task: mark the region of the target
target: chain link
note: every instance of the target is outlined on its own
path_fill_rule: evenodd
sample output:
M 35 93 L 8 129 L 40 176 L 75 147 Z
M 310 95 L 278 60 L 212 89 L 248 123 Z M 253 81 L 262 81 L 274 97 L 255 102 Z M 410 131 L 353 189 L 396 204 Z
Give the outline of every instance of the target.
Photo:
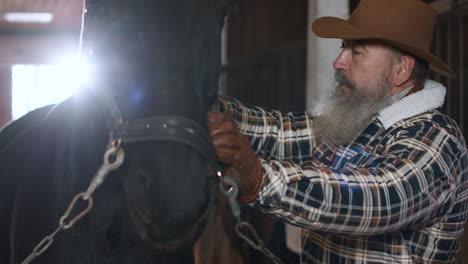
M 124 152 L 122 148 L 120 148 L 120 141 L 113 141 L 109 148 L 106 151 L 104 155 L 104 161 L 93 178 L 86 192 L 78 193 L 73 199 L 65 212 L 60 219 L 58 227 L 51 234 L 47 236 L 40 242 L 37 245 L 32 252 L 21 264 L 29 264 L 37 257 L 44 253 L 52 244 L 56 235 L 62 230 L 71 228 L 72 226 L 90 212 L 93 206 L 93 201 L 92 196 L 94 192 L 102 183 L 107 175 L 112 171 L 120 167 L 124 160 Z M 87 207 L 74 217 L 67 223 L 67 219 L 75 207 L 77 202 L 81 200 L 87 202 Z
M 40 255 L 48 249 L 53 242 L 54 240 L 55 235 L 64 227 L 60 226 L 52 233 L 53 234 L 47 236 L 34 248 L 32 253 L 29 255 L 27 259 L 22 262 L 22 264 L 27 264 L 29 263 L 38 256 Z
M 62 229 L 68 229 L 70 228 L 90 211 L 93 205 L 93 199 L 90 197 L 86 199 L 85 196 L 86 198 L 87 193 L 83 192 L 78 194 L 73 198 L 73 199 L 66 211 L 64 215 L 60 218 L 59 224 L 64 228 Z M 69 221 L 69 223 L 66 223 L 66 219 L 67 219 L 74 208 L 76 204 L 79 199 L 86 200 L 88 204 L 86 208 Z
M 239 190 L 235 179 L 229 176 L 223 176 L 221 172 L 217 172 L 221 180 L 219 186 L 220 190 L 227 199 L 231 209 L 232 214 L 236 220 L 235 231 L 237 235 L 253 248 L 261 252 L 266 256 L 272 260 L 276 264 L 283 264 L 283 262 L 272 252 L 265 245 L 263 241 L 250 223 L 241 220 L 241 211 L 240 206 L 237 200 Z

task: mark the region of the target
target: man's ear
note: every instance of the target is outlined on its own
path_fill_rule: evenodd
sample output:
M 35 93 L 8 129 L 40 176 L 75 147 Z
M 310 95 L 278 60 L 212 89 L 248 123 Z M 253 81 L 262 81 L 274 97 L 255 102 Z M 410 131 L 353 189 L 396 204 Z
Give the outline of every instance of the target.
M 408 83 L 410 80 L 412 71 L 414 67 L 415 63 L 415 58 L 409 55 L 404 55 L 396 61 L 394 62 L 393 69 L 392 68 L 393 72 L 392 80 L 394 88 L 392 89 L 391 94 L 393 95 L 403 90 L 409 86 Z

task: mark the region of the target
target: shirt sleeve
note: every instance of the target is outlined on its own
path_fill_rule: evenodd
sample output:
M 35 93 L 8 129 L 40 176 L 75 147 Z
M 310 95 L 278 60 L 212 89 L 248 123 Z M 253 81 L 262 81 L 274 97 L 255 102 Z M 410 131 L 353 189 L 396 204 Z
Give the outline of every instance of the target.
M 257 203 L 263 211 L 281 217 L 292 224 L 311 229 L 353 235 L 374 235 L 432 223 L 444 215 L 454 205 L 456 189 L 459 184 L 463 169 L 467 167 L 466 148 L 463 143 L 443 129 L 432 127 L 426 127 L 414 125 L 388 143 L 381 155 L 375 157 L 369 153 L 358 153 L 344 166 L 335 169 L 314 160 L 300 164 L 287 161 L 262 161 L 264 176 L 263 183 Z M 339 159 L 341 154 L 336 154 L 335 159 Z
M 247 136 L 256 154 L 266 160 L 277 160 L 297 162 L 302 162 L 311 158 L 310 154 L 313 147 L 316 143 L 316 137 L 313 132 L 312 123 L 312 118 L 307 112 L 291 112 L 287 113 L 245 104 L 235 99 L 219 95 L 220 111 L 230 113 L 243 134 Z

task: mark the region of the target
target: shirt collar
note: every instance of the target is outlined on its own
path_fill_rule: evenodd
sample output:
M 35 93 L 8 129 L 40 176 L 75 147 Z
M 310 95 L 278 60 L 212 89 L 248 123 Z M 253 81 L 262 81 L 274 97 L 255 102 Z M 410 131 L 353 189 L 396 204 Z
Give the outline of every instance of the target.
M 380 111 L 378 117 L 383 126 L 387 129 L 399 121 L 440 107 L 444 104 L 446 89 L 442 84 L 431 80 L 425 80 L 424 89 L 415 93 L 402 98 L 401 97 L 407 94 L 409 90 L 406 89 L 397 95 L 398 101 Z

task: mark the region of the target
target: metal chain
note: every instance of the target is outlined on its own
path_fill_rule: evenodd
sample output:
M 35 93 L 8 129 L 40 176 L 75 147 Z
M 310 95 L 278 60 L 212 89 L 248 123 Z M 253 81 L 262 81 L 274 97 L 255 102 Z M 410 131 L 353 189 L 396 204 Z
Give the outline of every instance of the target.
M 120 167 L 124 160 L 124 152 L 120 145 L 120 141 L 113 141 L 111 146 L 107 150 L 104 155 L 104 162 L 96 173 L 86 191 L 77 194 L 70 203 L 66 211 L 60 219 L 59 225 L 51 234 L 46 236 L 42 241 L 38 243 L 31 253 L 21 264 L 29 264 L 37 257 L 44 253 L 51 245 L 54 241 L 55 236 L 60 233 L 61 230 L 65 230 L 70 228 L 77 222 L 90 212 L 93 206 L 93 200 L 92 196 L 94 192 L 103 182 L 108 174 L 112 171 Z M 268 249 L 258 234 L 250 223 L 241 220 L 241 210 L 237 198 L 239 190 L 236 181 L 231 177 L 222 175 L 220 171 L 217 175 L 221 178 L 220 185 L 220 190 L 227 198 L 233 215 L 236 220 L 235 231 L 240 238 L 241 238 L 253 248 L 261 252 L 276 264 L 283 264 L 283 262 Z M 87 207 L 68 222 L 66 221 L 79 199 L 87 202 Z M 114 161 L 110 161 L 111 157 L 113 157 Z
M 21 264 L 28 264 L 47 250 L 54 241 L 55 236 L 62 230 L 65 230 L 70 228 L 77 222 L 90 212 L 93 206 L 93 200 L 92 196 L 94 192 L 103 182 L 108 174 L 112 171 L 120 167 L 124 160 L 124 152 L 122 148 L 120 148 L 120 140 L 112 141 L 112 145 L 105 151 L 103 163 L 94 176 L 86 192 L 78 193 L 71 202 L 62 217 L 60 218 L 59 225 L 51 234 L 47 236 L 40 242 L 37 245 L 32 252 Z M 76 204 L 80 200 L 87 202 L 87 207 L 74 217 L 67 221 Z
M 241 220 L 241 210 L 237 198 L 239 190 L 235 179 L 229 176 L 223 176 L 221 172 L 218 172 L 218 175 L 221 179 L 219 187 L 224 196 L 226 196 L 233 215 L 236 220 L 235 230 L 236 234 L 253 248 L 261 252 L 266 256 L 272 260 L 276 264 L 283 264 L 283 262 L 272 252 L 265 245 L 265 244 L 253 227 L 250 223 Z

